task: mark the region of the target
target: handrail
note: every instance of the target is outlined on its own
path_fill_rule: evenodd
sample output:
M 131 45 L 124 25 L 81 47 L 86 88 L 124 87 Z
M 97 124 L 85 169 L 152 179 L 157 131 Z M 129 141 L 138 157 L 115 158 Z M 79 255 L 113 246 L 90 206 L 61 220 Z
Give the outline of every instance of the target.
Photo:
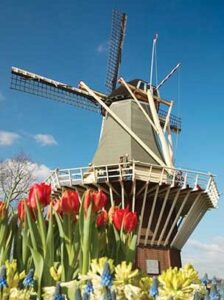
M 52 184 L 53 188 L 59 188 L 63 186 L 70 186 L 78 184 L 100 183 L 104 182 L 133 180 L 137 178 L 142 178 L 147 181 L 157 182 L 161 184 L 165 183 L 171 185 L 172 187 L 177 186 L 183 189 L 189 187 L 195 190 L 202 190 L 207 193 L 212 204 L 215 208 L 217 206 L 219 195 L 217 187 L 214 179 L 214 175 L 210 173 L 197 172 L 195 171 L 178 168 L 163 167 L 158 165 L 139 162 L 137 161 L 130 161 L 121 163 L 95 166 L 93 165 L 86 167 L 63 169 L 54 169 L 46 180 L 47 182 Z

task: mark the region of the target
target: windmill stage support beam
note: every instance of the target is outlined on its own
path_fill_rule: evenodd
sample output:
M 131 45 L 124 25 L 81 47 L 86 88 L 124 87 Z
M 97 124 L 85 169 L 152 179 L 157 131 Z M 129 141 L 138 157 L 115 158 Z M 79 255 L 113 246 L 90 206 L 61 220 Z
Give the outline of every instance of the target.
M 124 194 L 125 194 L 124 185 L 123 181 L 120 181 L 121 189 L 121 196 L 122 200 L 121 198 L 122 202 L 122 209 L 126 208 L 125 207 L 125 205 Z
M 137 243 L 138 245 L 140 241 L 141 231 L 143 219 L 145 207 L 147 197 L 149 182 L 149 180 L 144 186 L 145 189 L 144 194 L 142 206 L 140 218 L 140 221 L 138 233 L 138 239 Z
M 110 198 L 111 202 L 111 206 L 114 206 L 113 192 L 113 190 L 111 184 L 109 182 L 105 183 L 109 186 Z
M 171 244 L 171 247 L 174 247 L 180 250 L 184 243 L 184 240 L 188 238 L 190 231 L 191 233 L 191 228 L 192 224 L 195 224 L 201 208 L 203 204 L 203 197 L 201 197 L 201 194 L 203 193 L 199 193 L 195 199 L 193 204 L 190 209 L 185 219 L 181 225 L 181 227 L 178 231 L 173 240 Z
M 180 193 L 180 189 L 177 190 L 179 191 L 177 191 L 171 207 L 165 223 L 162 231 L 160 235 L 159 239 L 157 243 L 158 246 L 161 245 L 162 240 L 165 233 L 170 220 L 172 214 L 177 201 Z
M 162 206 L 157 222 L 153 236 L 150 245 L 151 243 L 151 247 L 153 245 L 158 231 L 160 224 L 160 223 L 162 219 L 162 218 L 165 208 L 170 192 L 171 188 L 170 185 L 167 189 L 164 200 Z
M 190 191 L 191 193 L 190 189 L 185 196 L 183 201 L 176 216 L 175 220 L 174 220 L 169 232 L 168 232 L 164 245 L 165 246 L 167 245 L 170 237 L 175 226 L 176 225 L 182 211 L 190 195 Z
M 152 220 L 154 213 L 156 203 L 159 191 L 159 189 L 160 185 L 158 183 L 156 190 L 153 201 L 151 212 L 149 218 L 146 232 L 144 245 L 146 246 L 147 244 L 149 234 L 152 222 Z
M 132 202 L 132 212 L 136 211 L 135 210 L 135 206 L 136 196 L 136 180 L 133 180 L 133 184 L 131 185 L 133 185 L 133 189 Z
M 80 83 L 80 87 L 88 92 L 111 116 L 130 136 L 148 153 L 159 165 L 164 166 L 165 166 L 163 161 L 144 143 L 126 124 L 104 103 L 85 83 L 81 81 Z

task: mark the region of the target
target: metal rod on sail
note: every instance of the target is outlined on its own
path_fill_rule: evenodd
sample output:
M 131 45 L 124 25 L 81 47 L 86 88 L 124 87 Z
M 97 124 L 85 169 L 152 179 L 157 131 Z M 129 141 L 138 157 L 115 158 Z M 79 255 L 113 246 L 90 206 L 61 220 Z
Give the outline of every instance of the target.
M 169 72 L 167 76 L 158 84 L 156 88 L 157 90 L 171 77 L 177 70 L 181 65 L 179 62 L 171 71 L 172 72 Z
M 153 69 L 154 63 L 155 49 L 158 37 L 158 34 L 155 34 L 155 37 L 153 39 L 152 54 L 151 60 L 151 64 L 150 79 L 150 85 L 152 85 Z

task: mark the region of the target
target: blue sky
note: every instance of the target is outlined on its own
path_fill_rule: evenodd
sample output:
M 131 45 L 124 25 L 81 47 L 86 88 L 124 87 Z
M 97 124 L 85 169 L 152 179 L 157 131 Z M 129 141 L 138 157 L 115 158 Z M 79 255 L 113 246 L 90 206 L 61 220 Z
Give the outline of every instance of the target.
M 222 0 L 151 1 L 147 0 L 136 1 L 112 0 L 79 1 L 75 0 L 34 1 L 1 0 L 0 5 L 0 159 L 5 159 L 22 150 L 29 154 L 36 163 L 45 165 L 49 168 L 84 166 L 90 162 L 97 144 L 101 122 L 100 116 L 96 114 L 26 94 L 20 93 L 9 89 L 10 75 L 10 66 L 17 66 L 69 84 L 76 85 L 82 80 L 95 89 L 106 91 L 104 86 L 107 61 L 107 46 L 110 32 L 112 8 L 116 8 L 128 13 L 127 35 L 125 41 L 121 74 L 126 79 L 141 78 L 149 80 L 152 38 L 156 31 L 159 35 L 157 51 L 158 65 L 158 78 L 162 79 L 176 63 L 181 62 L 182 68 L 161 90 L 162 97 L 176 100 L 175 112 L 182 117 L 183 127 L 176 149 L 176 165 L 180 167 L 212 172 L 216 174 L 220 191 L 223 191 L 223 166 L 224 143 L 222 133 L 224 129 L 223 115 L 224 111 L 224 78 L 223 74 L 224 58 L 224 5 Z M 193 260 L 199 269 L 203 271 L 203 263 L 200 259 L 202 251 L 215 264 L 218 256 L 224 271 L 224 208 L 221 200 L 219 208 L 207 214 L 194 233 L 184 250 L 184 258 Z

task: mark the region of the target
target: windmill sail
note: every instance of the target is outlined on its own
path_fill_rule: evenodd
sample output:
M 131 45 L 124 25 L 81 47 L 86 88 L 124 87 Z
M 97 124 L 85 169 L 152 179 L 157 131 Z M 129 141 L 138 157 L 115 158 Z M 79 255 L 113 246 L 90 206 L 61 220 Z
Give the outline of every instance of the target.
M 116 87 L 116 85 L 118 76 L 119 68 L 121 63 L 122 49 L 125 35 L 127 19 L 127 15 L 116 10 L 113 11 L 112 20 L 112 26 L 110 44 L 109 54 L 108 67 L 106 81 L 106 85 L 109 95 Z
M 72 105 L 78 107 L 93 111 L 98 112 L 100 111 L 100 107 L 93 97 L 92 97 L 86 92 L 79 89 L 63 83 L 32 73 L 18 68 L 12 67 L 11 72 L 12 75 L 11 80 L 11 88 L 20 91 L 32 94 L 46 98 Z M 101 97 L 105 97 L 106 95 L 100 94 Z

